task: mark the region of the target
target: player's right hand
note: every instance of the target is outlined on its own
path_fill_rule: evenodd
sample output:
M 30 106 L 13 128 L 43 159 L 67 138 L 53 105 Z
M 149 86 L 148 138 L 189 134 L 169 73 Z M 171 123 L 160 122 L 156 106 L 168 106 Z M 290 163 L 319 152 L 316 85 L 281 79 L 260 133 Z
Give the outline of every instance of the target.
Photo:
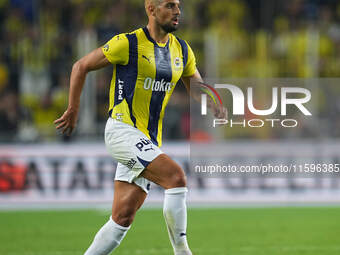
M 78 110 L 70 109 L 68 108 L 60 118 L 54 121 L 54 123 L 56 126 L 57 124 L 56 129 L 61 130 L 63 134 L 70 135 L 76 126 L 78 115 Z

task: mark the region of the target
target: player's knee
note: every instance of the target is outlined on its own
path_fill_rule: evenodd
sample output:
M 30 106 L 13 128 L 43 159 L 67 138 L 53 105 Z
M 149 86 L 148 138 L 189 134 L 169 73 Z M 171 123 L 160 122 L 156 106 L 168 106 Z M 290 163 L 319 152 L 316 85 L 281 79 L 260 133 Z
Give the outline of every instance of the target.
M 112 216 L 112 218 L 114 221 L 116 223 L 121 226 L 125 227 L 129 227 L 132 223 L 134 218 L 134 215 L 115 215 L 117 216 Z
M 169 183 L 168 189 L 171 188 L 182 187 L 186 187 L 187 183 L 186 177 L 183 171 L 179 171 L 171 177 L 171 179 Z
M 134 219 L 135 214 L 135 210 L 134 210 L 131 208 L 122 208 L 118 211 L 113 211 L 112 214 L 112 218 L 117 224 L 122 226 L 127 227 L 131 225 Z

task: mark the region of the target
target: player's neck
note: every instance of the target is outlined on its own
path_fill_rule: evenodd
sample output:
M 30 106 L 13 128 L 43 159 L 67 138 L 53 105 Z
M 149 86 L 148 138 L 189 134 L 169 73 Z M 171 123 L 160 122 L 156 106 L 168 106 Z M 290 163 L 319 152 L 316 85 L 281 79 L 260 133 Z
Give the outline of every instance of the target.
M 155 24 L 153 24 L 149 23 L 147 26 L 148 32 L 149 30 L 150 35 L 155 42 L 163 44 L 167 43 L 169 39 L 169 34 L 167 33 L 160 27 Z

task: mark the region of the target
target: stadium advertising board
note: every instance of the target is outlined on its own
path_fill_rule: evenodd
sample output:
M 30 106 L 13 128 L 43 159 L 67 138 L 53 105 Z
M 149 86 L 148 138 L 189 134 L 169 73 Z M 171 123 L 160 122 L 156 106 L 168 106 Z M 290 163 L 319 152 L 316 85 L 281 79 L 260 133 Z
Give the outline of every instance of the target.
M 314 159 L 320 162 L 330 161 L 335 165 L 340 162 L 340 143 L 335 141 L 319 144 L 312 142 L 296 142 L 292 143 L 268 142 L 248 142 L 232 141 L 215 151 L 201 150 L 201 161 L 213 156 L 216 161 L 209 169 L 199 165 L 200 169 L 190 167 L 189 152 L 189 144 L 166 144 L 163 149 L 177 161 L 187 173 L 190 190 L 189 197 L 189 203 L 217 203 L 221 204 L 259 202 L 274 203 L 301 201 L 306 202 L 338 202 L 339 198 L 340 180 L 339 175 L 315 174 L 305 178 L 296 178 L 297 174 L 287 173 L 276 176 L 263 172 L 256 172 L 250 175 L 231 173 L 225 170 L 221 164 L 224 160 L 228 160 L 229 168 L 244 166 L 251 170 L 251 165 L 274 166 L 273 161 L 281 162 L 282 167 L 287 164 L 300 165 L 301 159 L 292 153 L 290 148 L 295 147 L 304 152 L 304 158 Z M 97 144 L 47 145 L 21 145 L 1 146 L 0 181 L 0 207 L 22 207 L 58 205 L 77 206 L 103 204 L 111 204 L 113 189 L 113 177 L 115 173 L 116 164 L 106 151 L 102 143 Z M 163 190 L 156 185 L 153 185 L 147 203 L 161 203 L 163 198 Z M 313 171 L 312 165 L 304 166 Z M 204 178 L 218 176 L 220 178 Z

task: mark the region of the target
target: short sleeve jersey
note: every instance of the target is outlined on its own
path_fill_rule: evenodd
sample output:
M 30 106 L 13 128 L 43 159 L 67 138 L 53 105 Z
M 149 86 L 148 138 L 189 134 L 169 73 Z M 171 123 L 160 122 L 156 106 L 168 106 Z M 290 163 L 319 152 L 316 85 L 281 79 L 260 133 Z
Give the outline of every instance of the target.
M 110 90 L 110 100 L 109 113 L 111 117 L 133 126 L 137 128 L 150 138 L 152 142 L 158 146 L 161 146 L 162 140 L 162 123 L 166 107 L 177 83 L 181 77 L 191 77 L 196 71 L 196 61 L 192 50 L 186 41 L 180 39 L 171 34 L 167 43 L 163 45 L 156 43 L 151 37 L 147 28 L 141 28 L 131 33 L 121 34 L 114 37 L 101 48 L 108 61 L 112 63 L 114 67 Z

